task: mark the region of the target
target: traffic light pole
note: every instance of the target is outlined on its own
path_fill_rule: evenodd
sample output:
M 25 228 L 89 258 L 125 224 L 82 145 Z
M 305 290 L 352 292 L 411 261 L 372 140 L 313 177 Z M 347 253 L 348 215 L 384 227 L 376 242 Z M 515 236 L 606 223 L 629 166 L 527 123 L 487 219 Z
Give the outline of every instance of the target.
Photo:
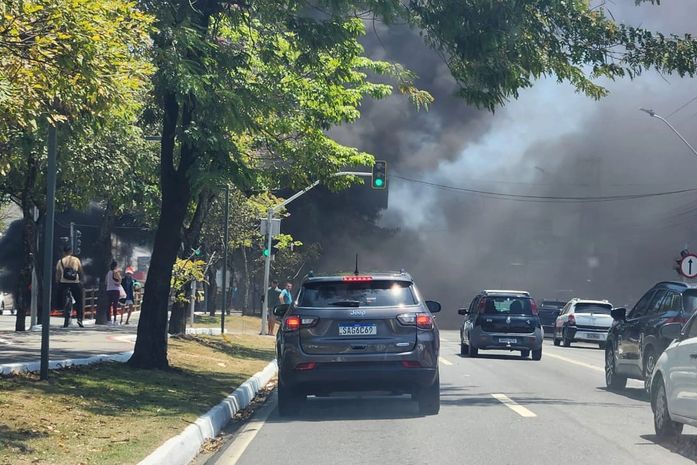
M 271 222 L 275 213 L 281 209 L 306 193 L 318 185 L 320 181 L 316 181 L 309 186 L 293 195 L 280 204 L 270 208 L 267 215 L 266 247 L 269 252 L 265 257 L 264 274 L 264 285 L 263 289 L 264 295 L 262 310 L 261 335 L 268 335 L 268 312 L 274 308 L 269 305 L 268 298 L 269 293 L 271 256 L 272 239 Z M 347 171 L 334 173 L 333 176 L 347 176 L 372 177 L 372 173 L 366 172 L 355 172 Z

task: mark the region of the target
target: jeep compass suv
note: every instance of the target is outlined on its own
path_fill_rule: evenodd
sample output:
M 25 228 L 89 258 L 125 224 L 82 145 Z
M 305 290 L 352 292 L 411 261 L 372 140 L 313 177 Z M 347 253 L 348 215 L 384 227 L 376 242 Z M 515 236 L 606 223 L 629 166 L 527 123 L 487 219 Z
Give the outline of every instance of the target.
M 312 277 L 306 279 L 294 304 L 276 306 L 273 313 L 283 321 L 277 336 L 277 357 L 279 368 L 278 398 L 280 415 L 285 416 L 295 413 L 309 395 L 323 395 L 335 392 L 360 391 L 387 391 L 398 394 L 411 394 L 418 403 L 420 413 L 426 415 L 437 414 L 440 406 L 440 394 L 438 365 L 439 333 L 432 314 L 441 310 L 439 302 L 423 301 L 410 276 L 406 273 Z

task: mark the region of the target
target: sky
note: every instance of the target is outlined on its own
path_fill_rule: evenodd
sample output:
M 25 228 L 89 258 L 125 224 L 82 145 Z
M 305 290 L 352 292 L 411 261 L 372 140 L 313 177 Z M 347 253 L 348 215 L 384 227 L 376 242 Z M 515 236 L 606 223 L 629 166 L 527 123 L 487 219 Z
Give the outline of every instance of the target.
M 696 144 L 697 100 L 674 114 L 675 110 L 697 96 L 695 81 L 648 72 L 634 80 L 602 81 L 611 94 L 598 102 L 551 78 L 543 79 L 494 113 L 474 109 L 452 95 L 456 88 L 441 58 L 424 45 L 418 35 L 404 27 L 371 26 L 364 44 L 370 57 L 400 62 L 418 74 L 417 85 L 431 92 L 436 99 L 429 111 L 418 111 L 401 95 L 364 105 L 360 122 L 334 130 L 335 138 L 389 161 L 389 200 L 387 209 L 375 209 L 381 202 L 366 188 L 327 197 L 311 196 L 291 209 L 298 233 L 323 242 L 325 269 L 345 269 L 356 252 L 367 269 L 410 270 L 423 294 L 445 304 L 441 319 L 447 326 L 457 324 L 456 310 L 482 288 L 529 289 L 536 298 L 607 298 L 617 305 L 632 305 L 654 282 L 677 278 L 673 260 L 684 246 L 697 248 L 697 192 L 613 202 L 579 203 L 520 202 L 429 186 L 412 180 L 460 188 L 538 196 L 605 196 L 654 193 L 697 187 L 697 157 L 660 121 L 638 111 L 643 106 L 669 118 L 688 140 Z M 681 0 L 637 7 L 628 0 L 606 6 L 616 20 L 662 32 L 697 33 L 697 1 Z M 309 214 L 311 202 L 321 202 L 324 222 Z

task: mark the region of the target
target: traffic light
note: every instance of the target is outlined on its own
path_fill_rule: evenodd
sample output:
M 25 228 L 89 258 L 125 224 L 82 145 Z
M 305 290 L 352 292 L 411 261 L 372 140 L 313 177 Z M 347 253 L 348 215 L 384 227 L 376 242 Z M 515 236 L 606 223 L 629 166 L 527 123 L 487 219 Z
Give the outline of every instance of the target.
M 79 255 L 81 251 L 81 238 L 82 234 L 81 231 L 76 229 L 74 232 L 74 253 L 75 255 Z
M 271 254 L 272 256 L 275 255 L 278 251 L 279 250 L 277 246 L 278 241 L 274 240 L 272 241 Z M 262 253 L 264 257 L 268 257 L 269 255 L 269 250 L 266 248 L 264 248 Z
M 373 166 L 372 175 L 372 180 L 371 187 L 374 189 L 385 189 L 387 185 L 386 173 L 387 167 L 387 162 L 380 160 L 376 160 Z

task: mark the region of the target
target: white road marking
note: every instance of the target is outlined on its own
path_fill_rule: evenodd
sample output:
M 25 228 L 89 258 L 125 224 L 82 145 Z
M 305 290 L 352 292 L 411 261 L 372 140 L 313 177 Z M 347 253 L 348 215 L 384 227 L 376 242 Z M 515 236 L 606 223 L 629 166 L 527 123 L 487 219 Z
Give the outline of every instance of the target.
M 255 419 L 251 421 L 237 434 L 235 438 L 215 462 L 215 465 L 235 465 L 239 460 L 265 423 L 269 416 L 276 406 L 276 401 L 269 401 L 259 412 Z
M 446 338 L 440 337 L 442 343 L 443 342 L 451 342 L 450 340 Z
M 453 363 L 442 357 L 439 357 L 439 361 L 445 365 L 446 365 L 450 366 L 454 364 Z
M 13 342 L 9 340 L 1 338 L 0 339 L 0 343 L 2 343 L 8 345 L 13 345 Z
M 545 357 L 550 357 L 554 358 L 573 364 L 594 370 L 600 372 L 604 372 L 604 368 L 598 367 L 597 366 L 582 362 L 558 355 L 549 353 L 549 351 L 545 351 Z
M 537 415 L 528 409 L 520 405 L 511 399 L 507 396 L 503 394 L 491 394 L 493 397 L 512 410 L 521 416 L 527 418 L 536 417 Z

